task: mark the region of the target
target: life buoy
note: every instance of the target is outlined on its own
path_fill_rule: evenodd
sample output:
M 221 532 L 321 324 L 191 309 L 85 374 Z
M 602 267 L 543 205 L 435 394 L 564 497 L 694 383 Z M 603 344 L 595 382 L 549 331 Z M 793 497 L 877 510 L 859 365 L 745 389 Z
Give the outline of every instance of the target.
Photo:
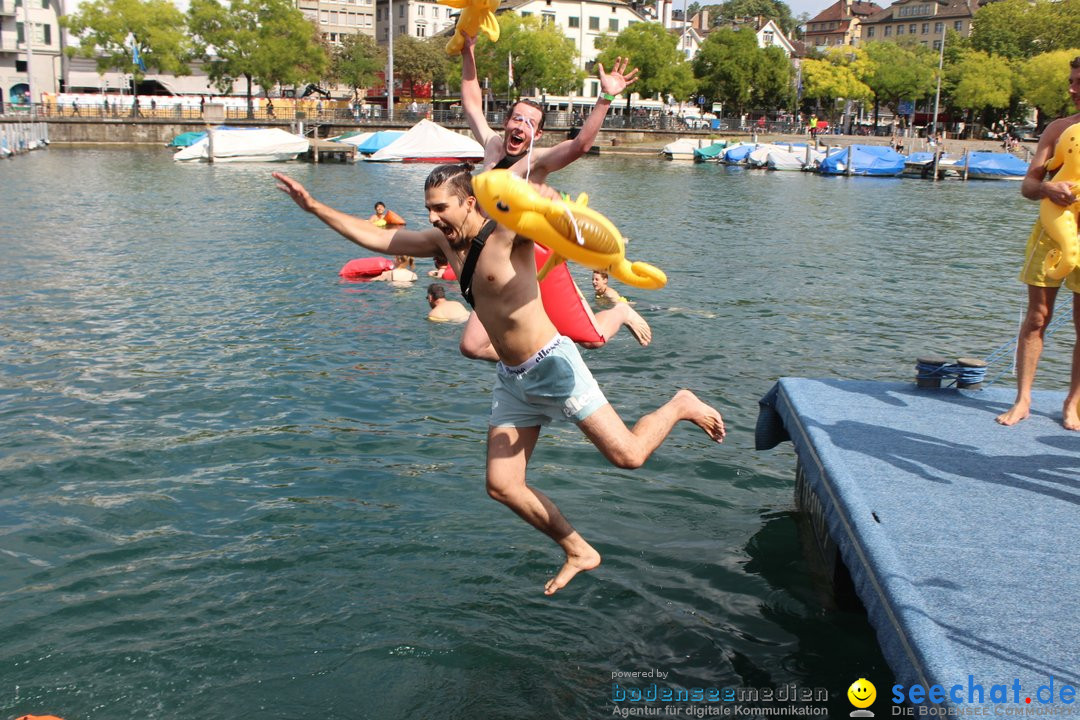
M 343 266 L 339 272 L 340 276 L 346 279 L 362 279 L 376 276 L 387 270 L 393 269 L 394 265 L 393 261 L 389 258 L 385 257 L 366 257 L 364 258 L 357 258 L 349 261 Z
M 604 271 L 624 283 L 644 289 L 657 289 L 666 285 L 666 275 L 659 269 L 647 263 L 628 261 L 625 256 L 625 242 L 617 229 L 606 217 L 587 207 L 587 197 L 583 195 L 573 202 L 553 200 L 542 196 L 526 181 L 509 170 L 486 171 L 472 178 L 474 194 L 488 216 L 519 234 L 529 238 L 551 250 L 552 254 L 539 273 L 541 278 L 557 265 L 569 259 L 594 270 Z
M 1080 213 L 1080 199 L 1065 208 L 1045 198 L 1040 203 L 1039 218 L 1045 234 L 1058 246 L 1047 253 L 1043 266 L 1043 271 L 1047 278 L 1057 280 L 1069 275 L 1080 263 L 1080 242 L 1078 238 L 1078 217 Z M 1071 182 L 1075 192 L 1080 192 L 1080 122 L 1066 129 L 1059 138 L 1054 155 L 1045 167 L 1049 171 L 1057 171 L 1052 180 Z
M 574 282 L 568 267 L 562 263 L 550 271 L 539 284 L 542 301 L 546 312 L 558 331 L 575 342 L 584 343 L 604 343 L 605 339 L 596 324 L 587 302 Z M 536 263 L 538 270 L 546 264 L 551 254 L 550 250 L 536 244 Z
M 499 6 L 501 0 L 438 0 L 439 3 L 461 10 L 453 35 L 445 47 L 447 54 L 451 56 L 459 54 L 464 46 L 464 33 L 476 38 L 482 30 L 492 42 L 498 42 L 500 35 L 500 28 L 494 12 Z

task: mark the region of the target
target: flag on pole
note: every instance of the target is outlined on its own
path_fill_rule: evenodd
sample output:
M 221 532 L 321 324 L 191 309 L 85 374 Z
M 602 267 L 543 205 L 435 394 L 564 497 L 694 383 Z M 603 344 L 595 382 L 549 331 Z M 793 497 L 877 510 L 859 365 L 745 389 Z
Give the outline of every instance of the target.
M 513 87 L 514 85 L 513 67 L 512 58 L 512 53 L 508 53 L 508 87 Z
M 147 68 L 141 56 L 135 37 L 132 34 L 131 39 L 132 63 L 138 66 L 142 72 L 146 72 Z

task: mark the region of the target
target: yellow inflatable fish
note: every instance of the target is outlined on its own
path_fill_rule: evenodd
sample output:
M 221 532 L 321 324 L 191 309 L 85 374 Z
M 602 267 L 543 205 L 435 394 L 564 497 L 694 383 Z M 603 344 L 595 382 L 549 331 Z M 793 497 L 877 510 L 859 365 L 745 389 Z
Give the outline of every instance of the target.
M 520 235 L 529 238 L 553 252 L 537 276 L 542 279 L 550 269 L 569 259 L 594 270 L 605 271 L 622 282 L 643 289 L 658 289 L 666 285 L 666 275 L 659 269 L 647 263 L 628 261 L 625 256 L 625 241 L 611 222 L 601 214 L 587 207 L 587 197 L 583 194 L 574 202 L 549 199 L 542 196 L 527 181 L 508 170 L 499 169 L 482 173 L 474 177 L 472 181 L 475 196 L 489 217 Z
M 500 29 L 494 11 L 499 7 L 499 0 L 438 0 L 438 2 L 460 10 L 459 18 L 453 35 L 446 45 L 446 53 L 451 56 L 459 54 L 464 46 L 464 33 L 476 38 L 482 30 L 492 42 L 498 42 L 500 35 Z
M 1080 199 L 1065 208 L 1045 198 L 1040 201 L 1039 218 L 1045 233 L 1057 246 L 1048 253 L 1044 262 L 1043 271 L 1048 278 L 1057 280 L 1066 277 L 1080 262 L 1080 242 L 1078 238 L 1078 216 L 1080 212 Z M 1052 180 L 1071 182 L 1075 191 L 1080 191 L 1080 127 L 1078 122 L 1066 129 L 1059 138 L 1054 155 L 1045 167 L 1049 171 L 1057 171 Z

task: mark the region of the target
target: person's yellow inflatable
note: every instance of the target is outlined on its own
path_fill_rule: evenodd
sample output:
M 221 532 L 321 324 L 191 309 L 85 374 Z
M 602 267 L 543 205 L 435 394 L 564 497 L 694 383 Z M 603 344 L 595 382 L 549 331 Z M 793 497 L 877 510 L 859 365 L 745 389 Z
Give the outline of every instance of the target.
M 642 289 L 657 289 L 666 285 L 666 275 L 659 269 L 647 263 L 628 261 L 625 256 L 625 241 L 612 223 L 601 214 L 587 207 L 587 197 L 583 195 L 574 202 L 545 198 L 527 181 L 508 170 L 492 170 L 475 176 L 472 181 L 475 196 L 489 217 L 520 235 L 527 237 L 551 250 L 552 254 L 538 274 L 541 280 L 551 268 L 568 259 L 594 270 L 605 271 L 622 282 Z
M 454 34 L 448 42 L 445 49 L 448 55 L 458 55 L 464 46 L 464 32 L 473 37 L 477 36 L 482 30 L 492 42 L 498 42 L 500 35 L 500 29 L 494 11 L 499 7 L 499 0 L 438 0 L 439 3 L 461 10 Z
M 1080 263 L 1080 241 L 1078 237 L 1078 217 L 1080 213 L 1080 200 L 1065 208 L 1045 198 L 1040 203 L 1039 218 L 1046 235 L 1058 246 L 1047 254 L 1043 268 L 1044 273 L 1048 278 L 1056 280 L 1066 277 Z M 1054 155 L 1045 167 L 1049 171 L 1057 171 L 1052 180 L 1071 182 L 1075 192 L 1080 192 L 1080 122 L 1066 129 L 1059 138 Z

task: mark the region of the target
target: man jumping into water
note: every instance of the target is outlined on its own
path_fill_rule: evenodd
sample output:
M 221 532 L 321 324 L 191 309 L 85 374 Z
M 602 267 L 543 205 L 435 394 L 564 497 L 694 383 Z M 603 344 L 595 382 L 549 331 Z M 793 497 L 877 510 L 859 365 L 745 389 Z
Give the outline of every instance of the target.
M 508 168 L 515 174 L 538 184 L 545 183 L 549 174 L 565 167 L 585 154 L 594 143 L 614 98 L 637 80 L 638 68 L 627 71 L 629 59 L 617 57 L 610 73 L 606 73 L 602 65 L 597 64 L 601 93 L 589 117 L 575 138 L 566 140 L 550 148 L 535 148 L 534 143 L 543 135 L 544 111 L 536 102 L 520 100 L 510 108 L 501 137 L 487 123 L 483 110 L 482 90 L 477 77 L 474 51 L 477 38 L 466 35 L 462 53 L 462 105 L 472 133 L 485 149 L 483 169 Z M 596 324 L 604 338 L 604 342 L 584 343 L 585 347 L 600 347 L 625 326 L 643 347 L 651 342 L 652 334 L 648 322 L 630 307 L 615 307 L 595 315 Z M 472 359 L 495 361 L 499 359 L 482 325 L 474 313 L 465 325 L 460 344 L 461 354 Z M 558 194 L 545 188 L 550 197 Z
M 1052 244 L 1043 234 L 1041 224 L 1037 224 L 1027 244 L 1025 263 L 1019 279 L 1028 285 L 1028 302 L 1026 314 L 1019 332 L 1016 356 L 1017 391 L 1014 405 L 995 419 L 1002 425 L 1014 425 L 1030 415 L 1031 395 L 1037 365 L 1042 352 L 1045 334 L 1051 320 L 1058 291 L 1062 281 L 1046 278 L 1042 271 L 1043 261 Z M 1046 164 L 1054 155 L 1058 140 L 1066 129 L 1080 121 L 1080 112 L 1051 122 L 1041 134 L 1037 148 L 1021 185 L 1021 195 L 1030 200 L 1048 199 L 1060 206 L 1067 207 L 1078 200 L 1078 190 L 1069 182 L 1046 180 Z M 1080 267 L 1064 278 L 1065 287 L 1073 292 L 1073 323 L 1078 338 L 1073 350 L 1070 387 L 1063 406 L 1063 425 L 1068 430 L 1080 431 L 1080 301 Z M 1080 111 L 1080 56 L 1071 60 L 1068 93 L 1076 108 Z
M 483 217 L 472 192 L 470 165 L 442 165 L 431 172 L 425 184 L 425 203 L 433 229 L 422 231 L 381 229 L 317 201 L 296 181 L 276 171 L 273 176 L 301 209 L 311 213 L 350 241 L 375 252 L 392 255 L 432 256 L 438 252 L 448 259 L 460 279 L 462 290 L 490 337 L 499 358 L 487 440 L 486 487 L 489 494 L 560 545 L 566 557 L 563 567 L 544 587 L 548 596 L 563 588 L 579 572 L 595 569 L 601 562 L 601 555 L 570 525 L 552 501 L 526 483 L 526 468 L 543 424 L 561 416 L 571 419 L 610 462 L 621 468 L 639 468 L 681 420 L 696 424 L 713 440 L 720 442 L 726 434 L 721 414 L 685 389 L 628 428 L 604 397 L 573 343 L 559 334 L 543 309 L 537 280 L 533 242 Z

